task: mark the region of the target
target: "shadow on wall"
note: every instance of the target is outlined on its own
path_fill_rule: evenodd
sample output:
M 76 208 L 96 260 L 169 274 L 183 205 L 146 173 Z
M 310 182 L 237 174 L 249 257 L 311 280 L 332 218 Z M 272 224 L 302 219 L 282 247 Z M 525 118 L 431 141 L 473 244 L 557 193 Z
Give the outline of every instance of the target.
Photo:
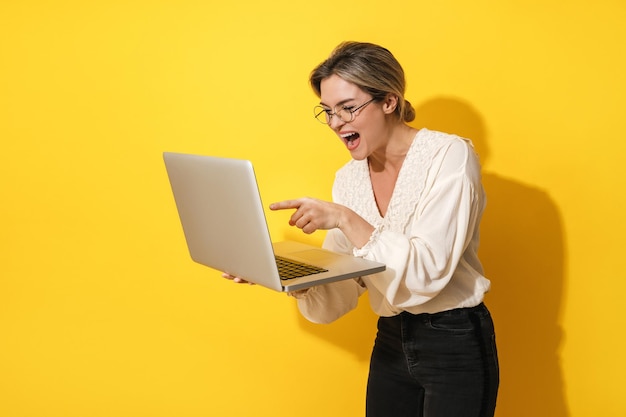
M 549 417 L 567 417 L 569 413 L 564 396 L 564 386 L 559 354 L 563 333 L 558 321 L 564 289 L 564 233 L 557 207 L 544 191 L 483 170 L 483 182 L 487 195 L 487 206 L 481 226 L 480 256 L 487 276 L 492 282 L 492 292 L 485 298 L 495 320 L 501 371 L 501 382 L 496 415 L 510 417 L 542 416 Z M 484 166 L 489 157 L 486 129 L 480 115 L 468 104 L 455 98 L 434 98 L 417 108 L 417 124 L 471 138 Z
M 560 216 L 556 206 L 544 191 L 489 172 L 483 172 L 483 181 L 488 197 L 487 208 L 482 222 L 480 255 L 487 275 L 492 282 L 492 290 L 485 300 L 495 320 L 501 371 L 501 381 L 496 416 L 517 417 L 537 416 L 554 417 L 568 417 L 569 413 L 565 399 L 559 352 L 563 334 L 558 322 L 563 293 L 564 273 L 564 239 Z M 441 97 L 430 100 L 416 108 L 417 117 L 413 125 L 455 134 L 472 139 L 484 165 L 489 157 L 486 130 L 481 117 L 470 105 L 456 98 Z M 367 300 L 363 299 L 356 310 L 331 325 L 314 325 L 301 318 L 302 328 L 352 353 L 361 361 L 368 361 L 376 330 L 376 317 L 369 308 Z

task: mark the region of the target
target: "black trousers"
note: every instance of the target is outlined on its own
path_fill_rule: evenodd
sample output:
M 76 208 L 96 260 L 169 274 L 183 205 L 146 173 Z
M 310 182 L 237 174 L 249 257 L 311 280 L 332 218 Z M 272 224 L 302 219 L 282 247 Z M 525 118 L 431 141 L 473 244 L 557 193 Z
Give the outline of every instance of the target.
M 499 382 L 499 370 L 493 323 L 489 311 L 483 303 L 475 307 L 456 309 L 439 313 L 414 315 L 406 312 L 393 317 L 380 317 L 378 324 L 378 332 L 371 359 L 367 393 L 366 416 L 374 417 L 493 417 Z

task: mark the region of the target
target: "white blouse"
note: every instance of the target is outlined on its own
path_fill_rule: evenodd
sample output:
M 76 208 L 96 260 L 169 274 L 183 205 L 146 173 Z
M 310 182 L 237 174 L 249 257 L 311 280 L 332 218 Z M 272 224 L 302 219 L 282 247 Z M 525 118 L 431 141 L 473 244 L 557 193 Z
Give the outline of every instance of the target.
M 374 197 L 367 160 L 349 162 L 337 172 L 333 189 L 333 201 L 351 208 L 376 228 L 368 243 L 361 248 L 355 248 L 338 228 L 328 231 L 324 244 L 325 248 L 385 263 L 386 270 L 380 273 L 355 279 L 314 287 L 305 293 L 297 296 L 299 310 L 308 320 L 318 323 L 329 323 L 356 307 L 360 295 L 367 289 L 372 309 L 380 316 L 391 316 L 407 311 L 414 314 L 437 312 L 462 307 L 472 307 L 481 303 L 490 286 L 490 281 L 483 276 L 483 270 L 477 255 L 479 240 L 479 224 L 485 204 L 485 194 L 481 184 L 480 165 L 470 142 L 454 135 L 422 129 L 417 133 L 403 163 L 385 217 L 381 216 Z

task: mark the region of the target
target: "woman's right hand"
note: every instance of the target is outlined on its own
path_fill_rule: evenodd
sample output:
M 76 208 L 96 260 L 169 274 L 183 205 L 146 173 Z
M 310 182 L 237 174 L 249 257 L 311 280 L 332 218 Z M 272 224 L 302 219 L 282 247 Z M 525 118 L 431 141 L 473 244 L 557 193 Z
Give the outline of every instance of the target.
M 253 283 L 245 280 L 239 277 L 234 276 L 227 273 L 222 273 L 222 277 L 232 281 L 239 284 L 243 284 L 256 285 Z M 310 289 L 311 288 L 306 288 L 308 289 L 298 290 L 285 293 L 291 297 L 298 299 L 305 298 Z
M 254 283 L 247 281 L 239 277 L 233 276 L 227 273 L 222 273 L 222 277 L 233 281 L 233 282 L 241 284 L 245 284 L 246 283 L 250 285 L 255 285 Z

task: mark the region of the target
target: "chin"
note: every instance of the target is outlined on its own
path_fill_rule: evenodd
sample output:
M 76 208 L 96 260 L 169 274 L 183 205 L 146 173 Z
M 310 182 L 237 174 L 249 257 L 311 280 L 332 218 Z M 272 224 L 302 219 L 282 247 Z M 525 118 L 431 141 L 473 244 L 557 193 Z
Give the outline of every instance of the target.
M 357 150 L 350 152 L 352 159 L 359 161 L 367 159 L 367 155 L 360 152 Z

